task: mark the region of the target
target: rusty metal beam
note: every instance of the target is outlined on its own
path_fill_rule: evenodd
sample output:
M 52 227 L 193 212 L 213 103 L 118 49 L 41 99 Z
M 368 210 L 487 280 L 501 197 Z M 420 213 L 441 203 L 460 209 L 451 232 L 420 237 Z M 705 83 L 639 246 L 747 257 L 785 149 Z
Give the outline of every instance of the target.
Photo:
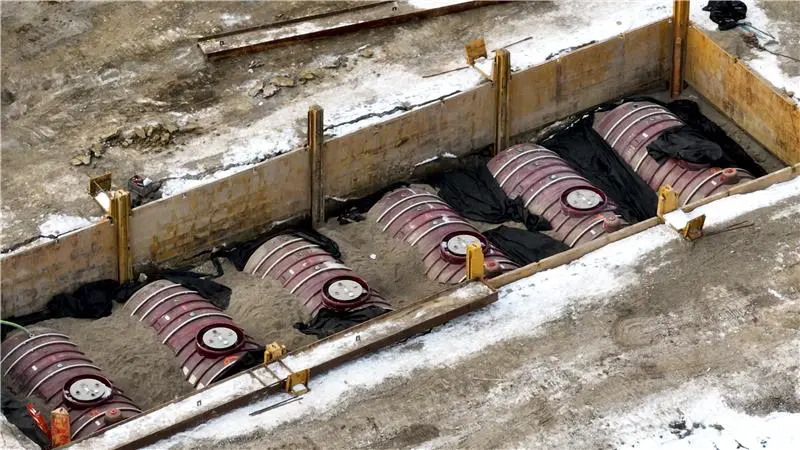
M 406 3 L 388 2 L 378 2 L 338 11 L 320 14 L 278 23 L 254 27 L 202 37 L 198 41 L 198 45 L 206 56 L 213 59 L 233 56 L 270 49 L 303 41 L 339 35 L 367 29 L 388 26 L 418 19 L 440 16 L 504 2 L 490 1 L 463 1 L 442 6 L 416 7 Z M 297 25 L 302 22 L 309 31 L 299 31 Z

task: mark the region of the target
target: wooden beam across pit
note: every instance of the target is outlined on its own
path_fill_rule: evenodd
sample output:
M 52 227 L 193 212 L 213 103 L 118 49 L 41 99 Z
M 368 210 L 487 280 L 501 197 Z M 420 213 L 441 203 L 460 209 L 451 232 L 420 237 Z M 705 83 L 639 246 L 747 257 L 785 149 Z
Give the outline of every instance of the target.
M 420 19 L 450 14 L 505 2 L 491 1 L 454 1 L 444 5 L 435 5 L 419 7 L 406 3 L 380 1 L 345 9 L 285 21 L 206 36 L 198 39 L 198 45 L 205 55 L 212 59 L 228 57 L 265 50 L 303 41 L 339 35 L 366 29 L 382 27 Z

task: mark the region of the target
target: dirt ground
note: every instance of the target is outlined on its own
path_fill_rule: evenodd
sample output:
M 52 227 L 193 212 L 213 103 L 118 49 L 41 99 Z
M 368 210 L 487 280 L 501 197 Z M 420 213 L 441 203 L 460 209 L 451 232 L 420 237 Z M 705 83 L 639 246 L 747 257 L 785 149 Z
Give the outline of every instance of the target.
M 287 449 L 368 448 L 637 448 L 639 437 L 630 441 L 620 419 L 656 399 L 653 410 L 627 425 L 664 444 L 675 440 L 683 417 L 682 406 L 670 404 L 669 397 L 698 396 L 719 389 L 731 409 L 759 417 L 777 411 L 800 412 L 798 353 L 800 342 L 800 231 L 795 227 L 800 213 L 796 199 L 737 218 L 755 222 L 755 226 L 704 237 L 692 244 L 676 240 L 642 260 L 636 270 L 639 282 L 610 297 L 598 299 L 585 308 L 568 308 L 559 319 L 544 324 L 534 337 L 504 341 L 456 364 L 429 368 L 390 379 L 373 388 L 351 390 L 338 407 L 277 426 L 273 432 L 253 434 L 227 443 L 187 440 L 173 448 Z M 397 347 L 398 354 L 422 344 L 413 340 Z M 765 441 L 761 448 L 773 448 Z
M 348 105 L 323 104 L 336 115 L 353 120 L 352 109 L 362 104 L 366 120 L 395 107 L 414 107 L 396 86 L 403 77 L 418 77 L 462 65 L 462 43 L 486 34 L 493 46 L 532 36 L 542 47 L 561 30 L 580 30 L 601 14 L 611 14 L 602 3 L 593 6 L 590 16 L 579 2 L 521 2 L 499 5 L 400 26 L 367 31 L 208 63 L 196 45 L 196 38 L 209 33 L 255 25 L 345 7 L 353 2 L 258 2 L 255 9 L 252 2 L 9 2 L 0 4 L 2 48 L 2 145 L 0 245 L 4 252 L 43 234 L 38 227 L 54 213 L 93 219 L 102 213 L 84 191 L 89 177 L 111 171 L 119 184 L 135 173 L 155 180 L 190 184 L 221 169 L 232 170 L 302 144 L 305 108 L 312 97 L 327 103 L 343 100 L 340 91 L 347 89 Z M 757 2 L 783 39 L 777 50 L 797 57 L 799 33 L 796 25 L 800 9 L 798 2 Z M 750 61 L 761 57 L 744 44 L 739 31 L 713 33 L 731 51 Z M 282 87 L 272 96 L 253 95 L 254 84 L 285 74 L 296 79 L 295 87 Z M 800 64 L 778 57 L 779 67 L 789 76 L 800 74 Z M 653 18 L 669 15 L 669 1 L 648 7 Z M 88 165 L 72 166 L 72 159 L 87 152 L 97 152 Z M 530 52 L 531 41 L 515 47 L 515 54 Z M 631 18 L 621 15 L 615 23 L 624 30 Z M 439 90 L 438 78 L 417 80 Z M 380 91 L 392 91 L 389 102 L 380 98 Z

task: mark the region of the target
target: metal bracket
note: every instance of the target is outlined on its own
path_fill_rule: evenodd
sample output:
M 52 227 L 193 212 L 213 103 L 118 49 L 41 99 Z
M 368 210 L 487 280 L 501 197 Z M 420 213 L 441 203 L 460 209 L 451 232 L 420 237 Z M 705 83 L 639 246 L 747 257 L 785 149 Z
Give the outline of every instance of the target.
M 309 391 L 308 384 L 310 377 L 310 369 L 305 369 L 301 371 L 292 373 L 286 378 L 285 387 L 286 392 L 296 396 L 303 395 Z
M 264 357 L 264 364 L 266 365 L 283 357 L 286 353 L 286 346 L 277 342 L 273 342 L 265 348 Z
M 484 38 L 480 38 L 465 44 L 466 63 L 480 74 L 484 78 L 489 81 L 493 81 L 492 75 L 486 73 L 481 69 L 475 65 L 476 60 L 480 58 L 487 58 L 488 55 Z
M 669 185 L 664 185 L 659 188 L 658 193 L 658 198 L 657 215 L 663 223 L 664 219 L 664 215 L 677 209 L 678 209 L 678 193 Z
M 484 255 L 480 244 L 471 243 L 467 245 L 466 270 L 466 274 L 467 280 L 479 280 L 484 278 Z
M 703 227 L 705 220 L 705 215 L 701 215 L 688 221 L 685 226 L 681 231 L 680 229 L 681 234 L 685 239 L 690 241 L 698 239 L 703 236 Z

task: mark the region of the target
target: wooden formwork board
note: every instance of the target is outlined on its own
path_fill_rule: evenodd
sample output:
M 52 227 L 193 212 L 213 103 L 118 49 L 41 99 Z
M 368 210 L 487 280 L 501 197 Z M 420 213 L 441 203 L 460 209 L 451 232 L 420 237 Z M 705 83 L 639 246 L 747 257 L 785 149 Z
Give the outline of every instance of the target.
M 283 371 L 298 372 L 309 368 L 313 377 L 366 353 L 372 352 L 428 330 L 445 322 L 497 301 L 497 292 L 481 282 L 469 282 L 428 298 L 426 301 L 404 307 L 355 326 L 293 352 L 282 359 Z M 281 380 L 262 365 L 142 414 L 105 430 L 102 434 L 73 443 L 69 448 L 80 449 L 94 449 L 103 448 L 130 449 L 139 448 L 203 422 L 223 413 L 242 406 L 255 399 L 282 390 Z
M 6 257 L 0 263 L 2 283 L 0 287 L 2 314 L 3 318 L 25 314 L 41 310 L 54 294 L 61 292 L 69 292 L 86 283 L 103 279 L 117 279 L 116 232 L 114 226 L 105 219 L 100 222 L 83 229 L 64 235 L 55 240 Z
M 610 100 L 654 88 L 662 87 L 666 83 L 668 72 L 668 57 L 671 46 L 670 36 L 671 24 L 668 18 L 599 43 L 593 44 L 527 70 L 512 74 L 510 86 L 510 99 L 511 135 L 522 133 Z
M 130 223 L 131 247 L 135 265 L 176 261 L 194 256 L 215 246 L 255 237 L 266 230 L 274 222 L 308 214 L 310 199 L 308 185 L 304 180 L 309 180 L 310 172 L 307 150 L 299 150 L 275 157 L 252 168 L 214 182 L 206 184 L 177 195 L 135 209 Z
M 728 53 L 697 27 L 691 26 L 688 32 L 688 49 L 685 78 L 687 82 L 742 129 L 754 138 L 773 154 L 788 164 L 800 163 L 800 110 L 795 102 L 775 90 L 772 86 L 757 75 L 740 60 Z

